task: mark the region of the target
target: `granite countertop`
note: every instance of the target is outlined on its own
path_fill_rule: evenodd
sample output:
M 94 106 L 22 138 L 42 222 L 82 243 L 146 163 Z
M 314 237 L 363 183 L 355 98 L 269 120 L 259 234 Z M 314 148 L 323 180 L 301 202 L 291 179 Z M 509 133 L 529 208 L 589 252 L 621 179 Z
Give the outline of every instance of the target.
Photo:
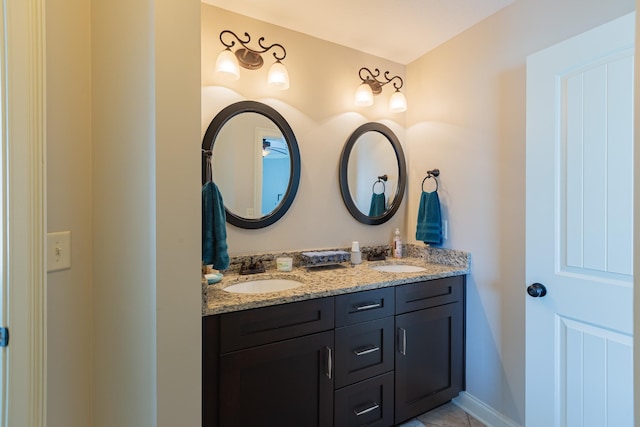
M 281 272 L 275 269 L 268 270 L 264 273 L 245 275 L 234 273 L 226 274 L 219 283 L 209 285 L 203 284 L 203 298 L 202 315 L 204 316 L 255 308 L 367 290 L 399 285 L 419 281 L 462 275 L 470 273 L 470 255 L 464 252 L 438 249 L 432 249 L 416 257 L 368 262 L 353 266 L 346 264 L 331 268 L 316 268 L 296 267 L 290 272 Z M 241 282 L 261 279 L 290 279 L 300 281 L 303 285 L 293 289 L 277 292 L 258 294 L 245 294 L 226 292 L 222 288 Z M 370 267 L 384 264 L 404 264 L 423 267 L 425 271 L 406 273 L 393 273 L 374 270 Z

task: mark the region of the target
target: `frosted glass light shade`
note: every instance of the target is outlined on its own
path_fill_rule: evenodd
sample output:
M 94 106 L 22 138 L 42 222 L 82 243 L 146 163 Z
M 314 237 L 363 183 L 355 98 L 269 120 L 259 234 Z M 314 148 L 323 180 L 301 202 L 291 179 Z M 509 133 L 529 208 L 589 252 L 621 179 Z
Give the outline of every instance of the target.
M 288 72 L 286 68 L 280 61 L 276 61 L 269 69 L 268 78 L 268 86 L 280 90 L 284 90 L 288 89 L 290 85 Z
M 215 70 L 216 74 L 221 75 L 230 80 L 238 80 L 240 76 L 239 66 L 238 61 L 233 52 L 229 49 L 224 49 L 219 55 L 216 61 L 216 65 Z
M 391 95 L 389 103 L 389 108 L 390 112 L 397 113 L 403 112 L 407 110 L 407 104 L 405 96 L 400 91 L 396 91 Z
M 371 87 L 367 83 L 362 83 L 358 88 L 355 95 L 355 102 L 354 100 L 356 106 L 369 106 L 373 105 L 373 95 Z

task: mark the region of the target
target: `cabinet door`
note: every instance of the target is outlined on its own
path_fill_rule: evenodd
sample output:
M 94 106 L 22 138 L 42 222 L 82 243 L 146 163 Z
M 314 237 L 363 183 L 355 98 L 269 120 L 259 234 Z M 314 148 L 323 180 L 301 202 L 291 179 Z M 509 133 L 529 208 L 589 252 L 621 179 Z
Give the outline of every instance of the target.
M 453 303 L 396 316 L 396 326 L 395 397 L 396 401 L 395 422 L 399 423 L 436 407 L 452 399 L 461 391 L 463 382 L 463 305 L 460 301 Z
M 318 426 L 331 426 L 333 414 L 333 331 L 329 331 L 225 354 L 220 357 L 220 427 L 273 426 L 281 427 Z

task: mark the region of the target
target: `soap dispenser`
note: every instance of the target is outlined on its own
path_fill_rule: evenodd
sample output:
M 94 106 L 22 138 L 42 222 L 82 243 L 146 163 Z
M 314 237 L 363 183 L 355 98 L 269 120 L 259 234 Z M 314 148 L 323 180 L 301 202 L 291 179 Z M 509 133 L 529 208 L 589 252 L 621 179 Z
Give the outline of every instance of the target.
M 401 237 L 399 228 L 396 228 L 393 241 L 393 257 L 396 258 L 401 258 L 402 256 L 403 248 L 402 239 Z

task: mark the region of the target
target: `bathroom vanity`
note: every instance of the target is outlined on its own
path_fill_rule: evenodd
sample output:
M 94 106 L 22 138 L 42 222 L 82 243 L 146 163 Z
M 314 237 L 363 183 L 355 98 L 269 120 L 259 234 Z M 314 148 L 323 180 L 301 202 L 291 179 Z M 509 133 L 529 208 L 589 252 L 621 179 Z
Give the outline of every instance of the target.
M 257 308 L 248 308 L 236 298 L 233 308 L 224 305 L 225 294 L 218 290 L 209 295 L 210 304 L 203 311 L 203 426 L 212 427 L 267 425 L 280 426 L 393 426 L 451 400 L 464 388 L 465 284 L 467 268 L 431 265 L 427 273 L 397 274 L 375 272 L 367 267 L 349 268 L 337 273 L 307 273 L 317 282 L 295 292 L 291 296 L 265 302 L 263 298 L 253 297 Z M 334 276 L 341 284 L 332 288 L 322 282 Z M 353 286 L 355 278 L 361 281 Z

